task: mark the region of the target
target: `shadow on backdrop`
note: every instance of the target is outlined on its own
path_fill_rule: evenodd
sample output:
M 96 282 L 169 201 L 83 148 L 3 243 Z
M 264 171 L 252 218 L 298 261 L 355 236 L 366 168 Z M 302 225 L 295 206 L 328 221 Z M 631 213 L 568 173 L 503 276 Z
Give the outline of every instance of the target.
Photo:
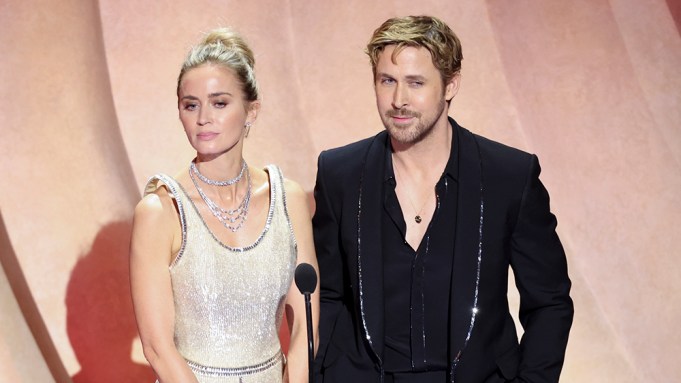
M 23 316 L 49 369 L 52 376 L 57 383 L 71 383 L 71 380 L 61 360 L 31 292 L 12 245 L 4 223 L 1 211 L 0 213 L 0 263 L 4 270 L 12 291 L 16 299 Z
M 677 31 L 681 37 L 681 2 L 677 0 L 667 0 L 666 2 L 671 14 L 674 21 L 676 25 Z
M 129 284 L 128 257 L 131 229 L 131 221 L 124 221 L 111 223 L 103 227 L 97 235 L 89 252 L 83 255 L 73 269 L 66 293 L 67 321 L 67 333 L 76 356 L 82 369 L 72 377 L 74 383 L 154 382 L 156 376 L 148 365 L 134 362 L 131 358 L 133 340 L 137 337 L 137 329 L 133 311 Z

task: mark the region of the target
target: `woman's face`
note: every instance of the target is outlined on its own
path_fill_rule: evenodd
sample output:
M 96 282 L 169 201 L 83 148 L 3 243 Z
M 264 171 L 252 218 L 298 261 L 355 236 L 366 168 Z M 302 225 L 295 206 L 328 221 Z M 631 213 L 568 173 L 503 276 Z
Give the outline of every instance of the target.
M 178 96 L 179 116 L 190 143 L 199 154 L 210 156 L 216 156 L 234 149 L 241 152 L 242 144 L 246 123 L 252 123 L 257 115 L 258 101 L 250 102 L 245 101 L 241 85 L 231 69 L 219 65 L 207 64 L 192 69 L 186 72 L 181 80 Z

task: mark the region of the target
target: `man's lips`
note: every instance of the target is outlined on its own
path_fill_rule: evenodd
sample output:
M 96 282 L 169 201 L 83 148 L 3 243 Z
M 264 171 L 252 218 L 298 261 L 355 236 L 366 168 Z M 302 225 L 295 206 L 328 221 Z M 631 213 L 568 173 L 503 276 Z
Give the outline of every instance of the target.
M 406 121 L 414 117 L 412 116 L 392 116 L 393 119 L 400 121 Z
M 388 112 L 387 115 L 394 123 L 399 124 L 407 124 L 411 122 L 414 118 L 418 118 L 420 116 L 416 113 L 406 112 L 397 113 L 393 112 Z
M 396 110 L 391 110 L 385 113 L 388 117 L 397 121 L 407 121 L 413 118 L 417 118 L 420 117 L 420 113 L 410 111 L 406 110 L 394 111 Z

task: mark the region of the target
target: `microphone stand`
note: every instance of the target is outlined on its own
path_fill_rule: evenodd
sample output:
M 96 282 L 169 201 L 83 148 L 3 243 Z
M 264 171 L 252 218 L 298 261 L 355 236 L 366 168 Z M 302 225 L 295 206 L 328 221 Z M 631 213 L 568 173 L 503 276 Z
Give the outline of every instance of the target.
M 308 292 L 304 293 L 305 303 L 306 318 L 307 328 L 308 350 L 308 382 L 313 383 L 314 379 L 313 369 L 314 357 L 314 352 L 313 331 L 312 324 L 311 301 L 311 294 Z
M 295 283 L 301 293 L 304 297 L 305 303 L 306 320 L 307 328 L 308 352 L 308 383 L 313 383 L 314 379 L 314 371 L 313 367 L 314 361 L 314 350 L 313 329 L 311 305 L 311 294 L 315 291 L 317 283 L 317 275 L 313 266 L 306 263 L 302 263 L 296 267 L 295 274 Z

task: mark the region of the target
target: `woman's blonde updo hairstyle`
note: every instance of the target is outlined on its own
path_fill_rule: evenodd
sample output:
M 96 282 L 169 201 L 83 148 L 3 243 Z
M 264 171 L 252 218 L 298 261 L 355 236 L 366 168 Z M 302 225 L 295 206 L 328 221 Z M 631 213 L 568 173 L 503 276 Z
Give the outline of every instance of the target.
M 179 97 L 179 88 L 183 77 L 189 70 L 209 63 L 221 65 L 232 70 L 242 85 L 242 89 L 247 101 L 255 101 L 259 99 L 258 88 L 254 70 L 255 59 L 252 51 L 241 36 L 230 28 L 218 28 L 209 32 L 201 42 L 193 47 L 188 54 L 183 64 L 179 75 L 177 85 L 177 92 Z

